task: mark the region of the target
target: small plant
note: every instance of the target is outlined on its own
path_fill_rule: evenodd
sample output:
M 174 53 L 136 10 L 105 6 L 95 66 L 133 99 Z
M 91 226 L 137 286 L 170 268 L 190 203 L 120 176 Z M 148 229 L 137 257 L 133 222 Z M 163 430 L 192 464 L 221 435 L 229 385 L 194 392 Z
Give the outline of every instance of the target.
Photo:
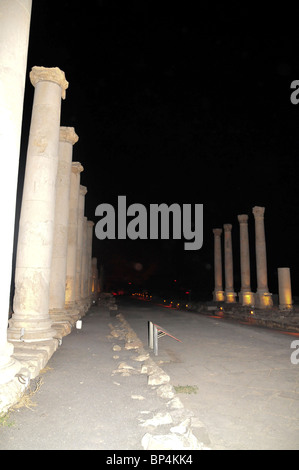
M 176 393 L 187 394 L 195 394 L 198 392 L 198 388 L 196 385 L 190 386 L 192 385 L 187 385 L 183 386 L 179 385 L 178 386 L 174 386 Z
M 10 421 L 10 413 L 8 412 L 2 412 L 4 413 L 0 413 L 0 427 L 10 427 L 14 425 L 13 421 Z

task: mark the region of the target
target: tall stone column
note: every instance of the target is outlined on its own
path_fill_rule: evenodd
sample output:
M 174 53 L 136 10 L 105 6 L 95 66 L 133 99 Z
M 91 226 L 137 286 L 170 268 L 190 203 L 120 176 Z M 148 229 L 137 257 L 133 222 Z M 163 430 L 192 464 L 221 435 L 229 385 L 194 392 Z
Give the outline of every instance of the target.
M 76 278 L 75 297 L 76 303 L 79 308 L 81 312 L 81 315 L 85 313 L 81 295 L 81 282 L 82 260 L 82 254 L 83 232 L 84 213 L 85 207 L 85 196 L 87 192 L 87 187 L 80 185 L 79 193 L 78 212 L 78 220 L 77 243 L 76 268 Z
M 91 304 L 92 290 L 92 265 L 91 267 L 92 261 L 92 250 L 93 234 L 93 230 L 94 222 L 93 222 L 89 220 L 87 222 L 87 294 L 89 299 L 89 303 Z
M 214 237 L 214 267 L 215 285 L 215 289 L 213 293 L 213 300 L 217 302 L 221 301 L 225 301 L 225 297 L 223 289 L 222 263 L 221 237 L 222 233 L 222 229 L 213 229 Z
M 98 286 L 99 278 L 97 264 L 97 259 L 98 258 L 94 257 L 92 259 L 92 293 L 93 301 L 96 302 L 98 297 Z
M 73 324 L 79 318 L 80 312 L 76 304 L 76 274 L 77 252 L 78 226 L 78 211 L 79 201 L 80 179 L 80 175 L 83 170 L 83 166 L 78 162 L 73 162 L 71 172 L 70 190 L 68 228 L 67 260 L 66 277 L 65 306 Z
M 251 285 L 250 262 L 249 237 L 248 230 L 248 215 L 245 214 L 237 216 L 240 224 L 240 250 L 241 272 L 241 291 L 239 294 L 239 302 L 244 306 L 254 306 L 255 300 L 255 295 L 251 291 Z
M 271 308 L 273 304 L 272 294 L 269 293 L 268 285 L 267 264 L 266 242 L 265 235 L 264 216 L 265 212 L 265 208 L 257 206 L 253 208 L 253 212 L 255 219 L 256 247 L 256 256 L 257 278 L 256 308 Z
M 279 291 L 279 309 L 283 311 L 289 311 L 293 310 L 292 286 L 291 283 L 291 275 L 290 268 L 278 268 Z
M 81 299 L 84 303 L 85 304 L 87 297 L 87 217 L 83 216 L 82 233 L 82 247 L 81 268 Z
M 225 291 L 225 301 L 228 303 L 232 303 L 236 302 L 236 294 L 234 291 L 234 286 L 233 263 L 232 239 L 232 224 L 224 224 L 224 240 L 225 262 L 225 284 L 226 282 Z
M 9 323 L 8 338 L 12 341 L 19 341 L 30 342 L 52 340 L 56 332 L 51 326 L 51 320 L 49 314 L 49 287 L 53 242 L 55 207 L 55 192 L 58 161 L 58 152 L 61 106 L 61 97 L 65 98 L 65 91 L 68 86 L 64 73 L 58 68 L 33 67 L 30 76 L 31 83 L 35 86 L 34 98 L 29 139 L 19 229 L 19 234 L 16 261 L 14 308 L 14 312 Z
M 0 5 L 0 131 L 0 153 L 5 160 L 4 167 L 5 172 L 0 185 L 1 216 L 6 228 L 2 228 L 1 237 L 2 251 L 0 268 L 1 272 L 0 309 L 0 385 L 9 382 L 20 369 L 20 363 L 11 357 L 14 350 L 13 345 L 7 341 L 7 332 L 12 268 L 16 199 L 22 122 L 25 82 L 32 0 L 1 0 Z
M 59 157 L 56 184 L 56 193 L 55 216 L 53 247 L 50 282 L 49 306 L 50 310 L 50 316 L 53 323 L 65 324 L 66 331 L 64 333 L 70 332 L 70 324 L 68 320 L 65 308 L 65 290 L 66 280 L 67 258 L 68 230 L 70 190 L 72 165 L 73 145 L 78 141 L 78 137 L 73 127 L 60 127 Z M 57 329 L 59 325 L 53 326 Z

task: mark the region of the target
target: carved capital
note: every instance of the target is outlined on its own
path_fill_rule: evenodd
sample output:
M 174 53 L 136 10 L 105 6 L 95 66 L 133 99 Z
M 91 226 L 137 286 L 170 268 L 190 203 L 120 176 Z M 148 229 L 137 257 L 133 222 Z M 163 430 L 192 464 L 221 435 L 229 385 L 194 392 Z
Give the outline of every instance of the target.
M 221 230 L 223 229 L 213 229 L 213 232 L 216 237 L 221 237 L 223 231 Z
M 65 73 L 58 68 L 59 67 L 48 68 L 40 66 L 34 66 L 29 74 L 31 82 L 34 88 L 39 81 L 49 81 L 53 82 L 57 84 L 61 87 L 62 91 L 62 99 L 65 99 L 66 95 L 65 91 L 69 85 L 65 77 Z
M 67 142 L 73 145 L 78 142 L 79 138 L 77 134 L 75 133 L 75 129 L 72 127 L 67 127 L 61 126 L 60 129 L 60 138 L 59 140 L 63 142 Z
M 231 232 L 232 230 L 232 225 L 230 224 L 224 224 L 224 231 L 227 232 Z
M 72 172 L 76 174 L 81 173 L 84 169 L 80 162 L 72 162 Z
M 252 212 L 253 212 L 255 218 L 263 218 L 265 213 L 265 209 L 266 208 L 257 206 L 255 207 L 254 207 Z
M 242 224 L 247 224 L 248 222 L 248 218 L 249 218 L 247 214 L 241 214 L 243 215 L 238 215 L 238 219 L 241 225 Z

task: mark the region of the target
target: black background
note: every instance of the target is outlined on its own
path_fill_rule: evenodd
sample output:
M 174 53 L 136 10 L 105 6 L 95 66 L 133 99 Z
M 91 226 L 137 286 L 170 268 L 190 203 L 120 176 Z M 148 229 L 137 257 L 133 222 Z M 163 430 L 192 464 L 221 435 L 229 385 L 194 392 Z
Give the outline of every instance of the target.
M 248 214 L 252 263 L 252 289 L 256 289 L 253 206 L 266 206 L 265 218 L 268 256 L 270 292 L 277 293 L 277 267 L 292 268 L 293 293 L 299 295 L 298 240 L 298 134 L 299 108 L 290 102 L 291 82 L 299 78 L 297 12 L 286 5 L 264 11 L 249 4 L 228 3 L 174 2 L 97 0 L 81 2 L 48 0 L 33 0 L 26 84 L 18 201 L 21 196 L 34 89 L 29 81 L 29 72 L 33 66 L 58 67 L 64 71 L 69 84 L 62 106 L 61 126 L 74 126 L 80 140 L 74 147 L 73 160 L 82 162 L 81 184 L 87 186 L 86 216 L 96 223 L 95 207 L 104 201 L 116 207 L 117 195 L 127 195 L 128 204 L 140 203 L 148 207 L 152 203 L 204 204 L 204 247 L 198 252 L 185 252 L 181 241 L 99 241 L 94 237 L 93 254 L 105 268 L 107 287 L 134 284 L 155 289 L 177 286 L 191 290 L 199 297 L 210 297 L 213 289 L 213 228 L 222 227 L 224 223 L 232 223 L 236 292 L 240 287 L 238 214 Z M 143 270 L 137 272 L 135 263 L 142 263 Z

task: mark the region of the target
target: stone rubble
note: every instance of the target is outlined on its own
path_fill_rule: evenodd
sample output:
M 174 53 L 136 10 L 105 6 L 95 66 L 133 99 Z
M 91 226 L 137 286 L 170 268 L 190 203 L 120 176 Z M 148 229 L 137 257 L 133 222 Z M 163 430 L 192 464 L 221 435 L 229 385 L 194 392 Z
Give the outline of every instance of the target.
M 144 450 L 210 450 L 207 446 L 198 440 L 192 431 L 192 427 L 198 428 L 205 427 L 202 423 L 194 417 L 192 412 L 186 410 L 170 382 L 170 378 L 163 370 L 150 356 L 144 349 L 143 344 L 120 312 L 115 318 L 121 323 L 121 327 L 111 325 L 111 331 L 121 331 L 122 335 L 117 336 L 125 342 L 125 350 L 132 350 L 133 355 L 131 357 L 132 361 L 140 362 L 141 365 L 139 369 L 133 367 L 124 362 L 120 362 L 117 369 L 112 372 L 112 375 L 119 373 L 123 376 L 129 376 L 133 374 L 146 374 L 148 378 L 147 382 L 148 386 L 152 388 L 161 399 L 165 406 L 164 411 L 153 413 L 147 410 L 143 410 L 139 419 L 139 426 L 148 430 L 142 439 L 141 444 Z M 144 400 L 144 396 L 132 394 L 131 398 L 135 400 Z M 152 414 L 152 416 L 144 420 L 144 416 Z M 127 347 L 133 345 L 137 347 Z M 122 350 L 121 345 L 119 350 Z

